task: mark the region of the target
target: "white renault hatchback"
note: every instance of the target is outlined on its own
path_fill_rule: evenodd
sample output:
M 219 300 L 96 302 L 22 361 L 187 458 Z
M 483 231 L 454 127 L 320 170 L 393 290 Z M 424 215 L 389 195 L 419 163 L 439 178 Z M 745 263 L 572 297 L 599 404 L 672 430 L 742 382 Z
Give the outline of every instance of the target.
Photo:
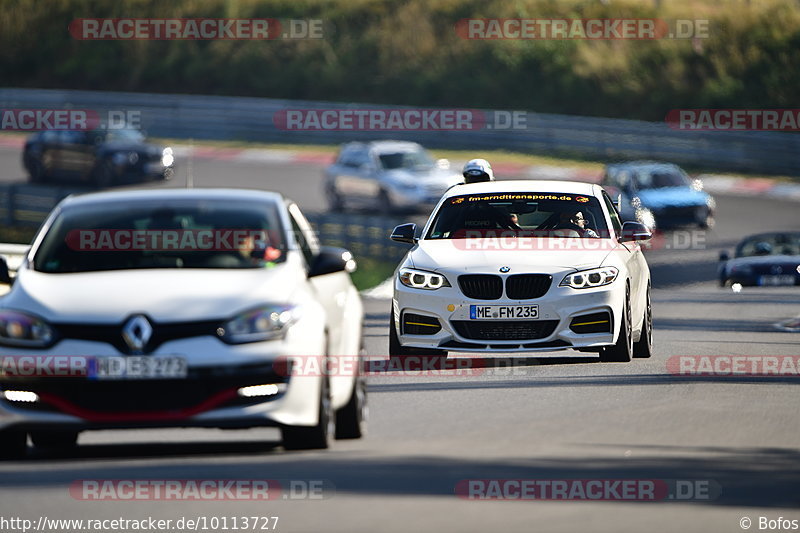
M 67 198 L 56 207 L 41 228 L 8 293 L 0 299 L 0 449 L 8 456 L 24 452 L 28 433 L 36 446 L 71 446 L 81 430 L 156 427 L 281 427 L 286 448 L 325 448 L 331 438 L 360 438 L 366 422 L 366 388 L 358 373 L 292 377 L 283 356 L 299 356 L 323 359 L 329 355 L 358 358 L 364 308 L 348 274 L 356 267 L 350 253 L 340 248 L 321 247 L 297 205 L 272 192 L 214 189 L 98 193 Z
M 414 223 L 401 225 L 394 229 L 391 239 L 414 245 L 396 271 L 390 321 L 390 354 L 396 357 L 415 354 L 446 355 L 448 351 L 469 352 L 540 352 L 569 349 L 599 353 L 601 361 L 630 361 L 632 357 L 649 357 L 652 352 L 652 315 L 650 301 L 650 273 L 639 242 L 651 238 L 648 229 L 635 221 L 621 224 L 615 205 L 601 187 L 586 183 L 550 181 L 491 181 L 453 186 L 441 199 L 418 237 Z

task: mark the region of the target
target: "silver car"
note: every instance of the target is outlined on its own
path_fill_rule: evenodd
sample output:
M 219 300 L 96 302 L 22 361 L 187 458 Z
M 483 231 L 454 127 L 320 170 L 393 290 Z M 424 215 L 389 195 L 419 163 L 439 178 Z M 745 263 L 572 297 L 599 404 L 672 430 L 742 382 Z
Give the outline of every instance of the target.
M 421 145 L 412 142 L 390 141 L 376 141 L 367 143 L 355 142 L 343 145 L 335 162 L 325 170 L 325 191 L 331 210 L 337 211 L 352 207 L 372 209 L 385 213 L 400 211 L 430 211 L 449 187 L 464 180 L 460 174 L 451 170 L 448 161 L 443 159 L 436 161 Z

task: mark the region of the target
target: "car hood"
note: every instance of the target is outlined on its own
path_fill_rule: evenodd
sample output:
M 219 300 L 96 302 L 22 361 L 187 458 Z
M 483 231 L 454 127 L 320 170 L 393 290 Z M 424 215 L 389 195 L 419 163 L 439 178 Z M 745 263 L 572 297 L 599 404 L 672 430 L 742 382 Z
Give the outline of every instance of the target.
M 25 269 L 21 270 L 11 292 L 0 300 L 0 307 L 28 311 L 54 322 L 90 322 L 114 324 L 119 323 L 132 314 L 143 313 L 156 321 L 167 322 L 192 321 L 225 318 L 245 309 L 265 303 L 283 303 L 289 300 L 296 285 L 297 271 L 284 264 L 270 269 L 152 269 L 52 274 Z
M 638 191 L 637 195 L 644 207 L 651 209 L 659 209 L 669 207 L 680 207 L 705 206 L 709 196 L 705 191 L 698 191 L 689 187 L 669 187 L 667 188 L 651 189 Z
M 414 267 L 437 271 L 460 272 L 497 272 L 500 267 L 508 266 L 511 273 L 529 272 L 533 270 L 546 273 L 562 272 L 566 269 L 580 269 L 601 266 L 615 245 L 608 240 L 591 239 L 592 244 L 587 243 L 590 239 L 571 239 L 565 238 L 543 239 L 548 241 L 547 250 L 527 249 L 509 249 L 503 246 L 503 240 L 482 239 L 449 239 L 420 241 L 419 246 L 409 255 Z M 585 249 L 593 244 L 598 249 Z
M 435 167 L 430 169 L 421 171 L 415 171 L 407 169 L 396 169 L 384 171 L 382 177 L 387 180 L 400 183 L 421 184 L 427 187 L 437 186 L 444 189 L 463 181 L 463 178 L 458 174 L 450 170 L 446 170 Z
M 114 142 L 107 142 L 102 144 L 100 149 L 104 152 L 134 152 L 139 154 L 143 154 L 155 156 L 156 155 L 160 156 L 163 152 L 163 148 L 157 145 L 146 143 L 140 143 L 124 141 L 116 141 Z

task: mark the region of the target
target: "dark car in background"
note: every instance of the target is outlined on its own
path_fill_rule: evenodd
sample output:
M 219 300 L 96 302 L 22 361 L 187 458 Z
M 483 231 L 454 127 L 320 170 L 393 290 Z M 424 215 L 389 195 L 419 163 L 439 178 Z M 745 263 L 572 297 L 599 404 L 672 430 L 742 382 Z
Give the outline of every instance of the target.
M 463 177 L 450 169 L 449 161 L 444 159 L 436 160 L 420 145 L 414 142 L 394 141 L 376 141 L 366 143 L 354 142 L 343 145 L 335 162 L 325 170 L 325 191 L 331 210 L 336 211 L 352 207 L 368 208 L 385 213 L 397 211 L 430 211 L 449 187 L 463 181 Z
M 602 180 L 602 185 L 613 198 L 621 197 L 619 208 L 623 221 L 639 221 L 651 229 L 683 226 L 697 226 L 701 228 L 708 228 L 714 226 L 715 200 L 703 189 L 701 180 L 693 180 L 678 165 L 652 161 L 634 161 L 607 165 Z
M 33 183 L 58 182 L 88 182 L 100 187 L 106 187 L 114 184 L 152 179 L 168 180 L 174 173 L 174 156 L 171 148 L 148 143 L 143 133 L 135 128 L 119 128 L 82 131 L 50 130 L 35 133 L 27 139 L 23 152 L 23 165 Z
M 736 284 L 743 286 L 789 286 L 800 285 L 800 232 L 773 232 L 753 235 L 742 240 L 737 246 L 732 259 L 726 250 L 720 253 L 719 281 L 720 286 L 732 286 Z

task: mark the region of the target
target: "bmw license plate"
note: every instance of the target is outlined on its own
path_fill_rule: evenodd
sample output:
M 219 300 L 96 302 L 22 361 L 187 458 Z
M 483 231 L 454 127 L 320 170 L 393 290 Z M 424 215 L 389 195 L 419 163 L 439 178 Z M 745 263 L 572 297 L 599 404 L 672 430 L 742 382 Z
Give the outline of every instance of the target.
M 792 273 L 788 275 L 766 275 L 760 276 L 759 285 L 764 286 L 776 286 L 795 285 L 795 277 Z
M 87 375 L 89 379 L 100 380 L 126 380 L 149 379 L 185 379 L 188 375 L 188 366 L 185 358 L 173 356 L 164 357 L 142 356 L 129 356 L 127 357 L 97 357 L 89 361 Z
M 538 319 L 538 305 L 470 305 L 470 319 L 477 320 L 496 320 L 519 319 L 528 319 L 526 320 Z

